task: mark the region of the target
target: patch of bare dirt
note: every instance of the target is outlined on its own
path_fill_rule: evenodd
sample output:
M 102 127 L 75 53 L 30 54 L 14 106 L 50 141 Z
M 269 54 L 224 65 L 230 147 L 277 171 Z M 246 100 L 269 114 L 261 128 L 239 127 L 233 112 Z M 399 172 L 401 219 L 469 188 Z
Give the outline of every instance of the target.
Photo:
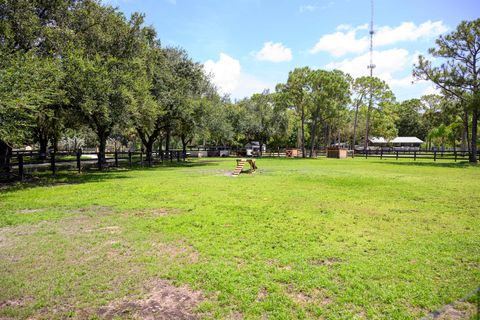
M 168 257 L 173 259 L 180 260 L 184 259 L 191 263 L 195 263 L 199 261 L 199 253 L 191 246 L 187 244 L 182 241 L 178 241 L 175 243 L 162 243 L 164 242 L 154 243 L 153 246 L 159 255 Z
M 314 289 L 310 292 L 306 292 L 298 291 L 294 290 L 292 286 L 290 286 L 287 291 L 287 292 L 291 299 L 300 305 L 304 306 L 312 304 L 319 306 L 324 306 L 328 305 L 333 302 L 332 298 L 328 296 L 324 289 Z
M 90 212 L 100 214 L 107 214 L 115 212 L 113 208 L 109 206 L 94 205 L 92 206 L 86 207 L 69 210 L 69 212 L 74 213 L 88 213 Z
M 135 212 L 134 211 L 134 215 L 139 216 L 160 216 L 158 217 L 179 214 L 183 212 L 183 210 L 176 208 L 155 208 L 153 209 L 147 209 Z
M 151 211 L 151 213 L 152 215 L 157 216 L 165 216 L 169 215 L 178 214 L 182 212 L 182 210 L 174 208 L 156 208 Z
M 275 266 L 278 270 L 286 271 L 290 271 L 292 270 L 292 266 L 287 264 L 283 264 L 278 261 L 279 260 L 274 259 L 270 259 L 266 261 L 267 265 L 271 266 Z
M 336 258 L 332 257 L 328 257 L 330 258 L 320 259 L 315 259 L 310 261 L 311 264 L 313 265 L 322 266 L 326 266 L 330 267 L 341 262 L 341 259 Z
M 243 314 L 239 312 L 235 311 L 236 312 L 232 312 L 225 318 L 228 320 L 243 320 L 244 318 Z
M 13 299 L 2 301 L 0 301 L 0 309 L 6 308 L 8 307 L 17 308 L 22 307 L 28 304 L 32 303 L 33 299 L 29 298 L 21 298 L 19 299 Z
M 200 170 L 194 172 L 196 173 L 206 175 L 225 176 L 232 176 L 233 171 L 234 168 L 231 169 L 233 170 L 220 169 L 214 169 Z
M 447 306 L 441 310 L 430 315 L 424 318 L 425 319 L 451 320 L 455 320 L 472 319 L 480 312 L 474 304 L 467 302 L 458 302 Z
M 127 318 L 134 318 L 151 320 L 155 319 L 162 320 L 177 319 L 182 320 L 199 319 L 199 315 L 194 311 L 204 299 L 202 292 L 198 291 L 194 291 L 185 286 L 180 287 L 176 287 L 168 281 L 162 280 L 158 280 L 155 284 L 147 296 L 143 299 L 130 301 L 126 300 L 119 302 L 115 302 L 105 307 L 100 308 L 98 314 L 102 319 Z
M 21 209 L 16 211 L 16 213 L 22 214 L 26 214 L 39 213 L 45 211 L 45 209 L 39 208 L 27 208 L 25 209 Z
M 266 299 L 268 295 L 268 290 L 267 292 L 266 288 L 261 288 L 257 294 L 256 300 L 257 302 L 261 302 L 265 300 Z

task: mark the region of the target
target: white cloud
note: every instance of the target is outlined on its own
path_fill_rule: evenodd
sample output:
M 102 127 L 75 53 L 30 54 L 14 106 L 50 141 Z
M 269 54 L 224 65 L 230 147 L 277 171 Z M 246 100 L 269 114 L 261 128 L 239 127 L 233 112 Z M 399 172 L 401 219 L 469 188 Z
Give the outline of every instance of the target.
M 263 61 L 268 61 L 277 63 L 280 62 L 292 61 L 292 53 L 291 49 L 285 46 L 281 43 L 274 43 L 270 41 L 264 43 L 263 47 L 260 51 L 255 54 L 256 59 Z
M 365 51 L 368 47 L 368 39 L 365 37 L 358 39 L 356 37 L 356 30 L 350 30 L 346 32 L 338 31 L 332 34 L 329 34 L 322 36 L 312 49 L 308 51 L 313 54 L 323 51 L 328 52 L 334 56 L 340 56 L 344 55 L 348 53 L 360 53 Z M 345 28 L 344 24 L 341 28 Z
M 303 5 L 299 7 L 299 11 L 300 13 L 311 12 L 318 10 L 322 10 L 327 9 L 331 7 L 335 4 L 334 1 L 331 1 L 326 4 L 321 6 L 315 5 L 310 5 L 312 4 L 307 5 Z
M 230 92 L 238 86 L 239 79 L 241 71 L 241 66 L 239 61 L 235 59 L 224 53 L 220 53 L 219 61 L 215 62 L 213 60 L 209 60 L 204 63 L 204 67 L 207 73 L 211 73 L 213 77 L 213 81 L 215 85 L 219 88 L 219 90 L 225 93 Z
M 422 80 L 418 80 L 411 74 L 414 58 L 418 55 L 418 51 L 411 55 L 406 49 L 396 48 L 386 50 L 373 52 L 373 61 L 376 66 L 374 69 L 374 76 L 386 81 L 399 100 L 409 99 L 427 94 L 440 92 L 430 82 Z M 365 76 L 369 74 L 368 66 L 370 62 L 370 57 L 368 52 L 350 59 L 345 59 L 341 61 L 329 63 L 324 67 L 327 69 L 338 69 L 348 73 L 356 78 L 361 76 Z
M 311 5 L 302 5 L 301 7 L 300 5 L 299 11 L 300 13 L 309 12 L 315 11 L 317 8 L 317 6 Z
M 390 50 L 378 51 L 373 51 L 373 61 L 376 66 L 374 70 L 375 75 L 385 80 L 391 79 L 393 73 L 404 70 L 408 66 L 410 61 L 409 52 L 405 49 L 388 49 Z M 363 76 L 368 74 L 367 66 L 370 64 L 370 56 L 368 52 L 351 59 L 345 59 L 339 62 L 333 62 L 326 65 L 326 69 L 338 69 L 348 73 L 355 77 Z
M 242 72 L 240 61 L 225 53 L 221 53 L 218 61 L 209 60 L 204 63 L 204 70 L 212 75 L 212 81 L 218 88 L 221 94 L 231 94 L 233 98 L 239 99 L 245 97 L 250 96 L 254 93 L 259 93 L 266 89 L 273 90 L 274 86 L 275 85 L 267 83 L 256 78 L 255 76 Z
M 417 40 L 421 38 L 429 38 L 437 36 L 447 31 L 448 29 L 443 23 L 442 21 L 433 22 L 429 20 L 417 26 L 412 22 L 404 22 L 396 28 L 392 28 L 388 26 L 381 27 L 377 30 L 374 36 L 375 45 L 379 46 L 383 46 L 392 44 L 403 41 L 413 41 Z
M 368 25 L 363 25 L 353 28 L 348 25 L 342 24 L 337 27 L 337 31 L 334 33 L 323 35 L 310 51 L 313 54 L 320 52 L 327 52 L 335 56 L 341 56 L 350 53 L 359 53 L 367 51 L 369 47 L 369 39 L 368 32 L 363 31 L 368 30 Z M 374 35 L 374 45 L 375 47 L 392 45 L 404 41 L 414 41 L 425 38 L 435 37 L 447 31 L 448 29 L 441 20 L 433 22 L 429 20 L 417 26 L 414 22 L 403 22 L 398 26 L 393 28 L 389 26 L 378 27 Z M 364 35 L 358 35 L 359 32 L 364 33 Z

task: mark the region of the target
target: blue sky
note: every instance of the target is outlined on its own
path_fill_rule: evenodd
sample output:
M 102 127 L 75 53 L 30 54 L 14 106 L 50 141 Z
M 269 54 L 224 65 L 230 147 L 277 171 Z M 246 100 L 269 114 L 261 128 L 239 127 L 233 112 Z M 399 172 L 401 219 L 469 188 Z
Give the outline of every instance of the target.
M 230 93 L 233 98 L 241 98 L 266 89 L 274 90 L 275 84 L 286 81 L 289 71 L 297 67 L 309 66 L 313 68 L 331 69 L 337 68 L 350 73 L 355 77 L 368 74 L 368 24 L 370 20 L 370 0 L 163 0 L 102 0 L 107 3 L 117 7 L 128 16 L 135 11 L 146 13 L 146 23 L 155 27 L 163 46 L 179 46 L 184 48 L 194 60 L 203 63 L 222 93 Z M 480 0 L 376 0 L 374 14 L 375 33 L 374 42 L 374 64 L 378 65 L 373 73 L 389 83 L 398 100 L 419 97 L 424 94 L 434 92 L 434 87 L 427 82 L 412 83 L 411 70 L 418 54 L 427 54 L 428 48 L 432 47 L 438 35 L 452 31 L 460 21 L 479 18 Z

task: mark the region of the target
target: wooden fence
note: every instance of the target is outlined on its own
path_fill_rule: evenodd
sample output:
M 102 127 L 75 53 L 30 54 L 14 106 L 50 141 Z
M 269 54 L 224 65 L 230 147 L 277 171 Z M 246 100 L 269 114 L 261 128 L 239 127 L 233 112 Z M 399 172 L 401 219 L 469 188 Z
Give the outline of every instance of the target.
M 457 151 L 425 150 L 414 151 L 404 150 L 381 150 L 356 150 L 353 154 L 352 152 L 352 157 L 357 156 L 368 158 L 372 158 L 373 157 L 383 159 L 412 159 L 415 161 L 418 159 L 423 159 L 436 161 L 437 160 L 467 161 L 469 160 L 469 151 Z M 480 151 L 476 153 L 478 157 L 480 155 Z
M 59 168 L 68 169 L 72 169 L 81 172 L 82 170 L 95 168 L 101 170 L 107 167 L 118 167 L 122 166 L 130 168 L 134 166 L 150 166 L 167 161 L 174 162 L 186 161 L 186 154 L 180 150 L 172 150 L 168 152 L 154 152 L 150 158 L 143 152 L 105 152 L 104 161 L 98 161 L 99 154 L 95 153 L 69 152 L 52 152 L 48 154 L 43 154 L 36 151 L 12 151 L 12 153 L 8 158 L 0 157 L 0 163 L 5 163 L 0 169 L 0 179 L 4 179 L 8 180 L 15 179 L 23 180 L 26 174 L 30 171 L 51 171 L 54 175 Z

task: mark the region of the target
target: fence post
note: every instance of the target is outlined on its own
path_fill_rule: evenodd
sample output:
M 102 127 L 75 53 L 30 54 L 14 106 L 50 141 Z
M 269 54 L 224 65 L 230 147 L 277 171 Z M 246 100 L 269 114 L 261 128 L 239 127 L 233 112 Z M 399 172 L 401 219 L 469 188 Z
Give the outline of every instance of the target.
M 416 161 L 416 152 L 418 151 L 414 151 L 414 161 Z
M 398 160 L 399 156 L 399 152 L 397 149 L 396 154 L 396 160 Z
M 169 151 L 170 162 L 173 162 L 173 151 Z
M 24 162 L 23 155 L 19 154 L 18 157 L 18 165 L 20 181 L 23 181 L 24 179 Z
M 437 153 L 436 149 L 435 151 L 434 149 L 434 161 L 436 161 Z
M 51 152 L 50 154 L 51 166 L 52 174 L 55 175 L 56 171 L 55 156 L 55 152 Z
M 129 169 L 130 168 L 132 167 L 132 153 L 129 149 L 128 154 Z
M 381 148 L 380 153 L 380 159 L 383 159 L 383 148 Z
M 164 155 L 163 149 L 160 153 L 161 164 L 162 163 L 163 165 Z
M 76 154 L 76 158 L 78 173 L 82 172 L 81 171 L 81 154 L 82 154 L 80 150 L 78 150 Z
M 457 152 L 455 149 L 454 153 L 455 163 L 457 160 Z
M 178 150 L 176 153 L 177 158 L 177 162 L 180 162 L 180 153 Z
M 115 160 L 115 166 L 118 167 L 118 152 L 116 149 L 114 154 Z

